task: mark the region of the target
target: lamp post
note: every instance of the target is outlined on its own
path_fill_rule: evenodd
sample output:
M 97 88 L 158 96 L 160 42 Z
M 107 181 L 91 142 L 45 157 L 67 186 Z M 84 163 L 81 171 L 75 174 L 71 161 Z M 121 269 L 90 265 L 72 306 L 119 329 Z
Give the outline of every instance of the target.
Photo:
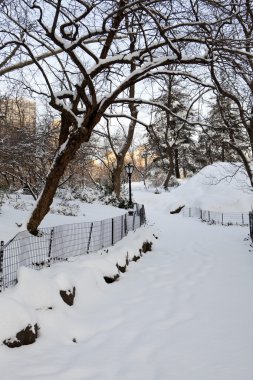
M 134 165 L 129 163 L 125 166 L 125 169 L 128 176 L 129 184 L 129 208 L 133 208 L 132 198 L 131 189 L 131 177 L 134 169 Z

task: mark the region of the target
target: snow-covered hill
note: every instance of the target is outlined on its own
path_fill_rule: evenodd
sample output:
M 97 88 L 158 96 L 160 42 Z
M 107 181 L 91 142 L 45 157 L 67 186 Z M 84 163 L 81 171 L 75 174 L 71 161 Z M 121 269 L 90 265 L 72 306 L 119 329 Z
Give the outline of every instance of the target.
M 222 162 L 207 166 L 191 178 L 185 181 L 182 185 L 177 188 L 172 190 L 168 199 L 167 206 L 172 209 L 179 205 L 184 205 L 187 207 L 198 207 L 204 210 L 230 212 L 245 212 L 250 211 L 253 207 L 253 191 L 250 187 L 249 181 L 244 170 L 239 164 L 223 163 Z

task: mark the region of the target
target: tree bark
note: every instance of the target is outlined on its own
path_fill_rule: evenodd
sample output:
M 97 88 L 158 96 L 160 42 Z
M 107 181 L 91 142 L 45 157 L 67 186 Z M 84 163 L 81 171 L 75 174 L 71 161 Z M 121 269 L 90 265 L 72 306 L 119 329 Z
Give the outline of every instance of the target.
M 38 226 L 49 211 L 56 191 L 58 187 L 60 181 L 68 164 L 74 156 L 76 152 L 79 148 L 81 144 L 80 140 L 76 138 L 71 141 L 66 148 L 66 149 L 59 153 L 53 163 L 50 171 L 46 179 L 46 182 L 42 192 L 39 197 L 37 201 L 36 206 L 33 211 L 27 225 L 27 230 L 34 235 L 38 235 Z
M 132 119 L 130 123 L 129 122 L 129 127 L 127 135 L 124 143 L 119 152 L 120 153 L 116 153 L 112 145 L 112 141 L 110 138 L 110 142 L 116 156 L 116 167 L 113 171 L 113 190 L 116 194 L 117 198 L 119 198 L 121 191 L 121 175 L 124 165 L 126 155 L 132 143 L 134 135 L 135 128 L 137 123 L 138 110 L 135 104 L 130 103 L 129 108 Z M 135 44 L 136 40 L 134 35 L 131 33 L 129 34 L 130 44 L 130 51 L 132 54 L 135 50 Z M 129 87 L 129 97 L 134 99 L 135 95 L 135 83 Z M 136 68 L 135 62 L 132 62 L 130 66 L 130 72 L 133 73 Z M 126 16 L 126 24 L 129 28 L 129 20 Z M 131 27 L 131 22 L 130 25 Z
M 180 178 L 179 162 L 178 155 L 178 150 L 176 147 L 174 150 L 175 167 L 175 174 L 176 178 Z
M 101 117 L 101 115 L 95 112 L 95 111 L 91 112 L 83 122 L 83 128 L 77 128 L 75 133 L 66 135 L 68 130 L 69 132 L 71 126 L 73 126 L 73 120 L 70 118 L 64 118 L 64 114 L 62 114 L 62 123 L 59 141 L 62 143 L 58 148 L 53 162 L 46 179 L 45 185 L 38 199 L 35 207 L 31 215 L 27 225 L 27 229 L 31 234 L 36 235 L 38 234 L 38 226 L 49 211 L 56 191 L 60 181 L 70 161 L 74 158 L 75 154 L 83 143 L 89 141 L 93 127 L 97 124 Z
M 117 158 L 117 166 L 113 169 L 112 178 L 113 190 L 118 198 L 120 197 L 121 189 L 121 174 L 123 169 L 124 161 L 125 156 L 121 156 L 118 160 Z
M 112 176 L 112 178 L 113 190 L 118 198 L 119 198 L 121 191 L 121 174 L 124 166 L 125 160 L 126 155 L 131 145 L 133 139 L 135 128 L 137 121 L 138 112 L 136 107 L 134 105 L 131 110 L 131 116 L 135 118 L 135 120 L 130 121 L 128 133 L 125 141 L 120 151 L 116 156 L 116 166 L 113 171 Z
M 245 169 L 247 173 L 248 177 L 250 181 L 251 187 L 253 187 L 253 174 L 251 169 L 250 164 L 243 151 L 235 145 L 234 145 L 231 143 L 228 144 L 232 147 L 230 148 L 234 149 L 237 152 L 241 159 L 243 163 Z
M 170 164 L 169 166 L 169 170 L 167 174 L 167 175 L 163 184 L 164 189 L 167 190 L 168 188 L 169 181 L 171 177 L 172 176 L 174 171 L 174 167 L 173 154 L 171 149 L 168 150 L 168 155 Z

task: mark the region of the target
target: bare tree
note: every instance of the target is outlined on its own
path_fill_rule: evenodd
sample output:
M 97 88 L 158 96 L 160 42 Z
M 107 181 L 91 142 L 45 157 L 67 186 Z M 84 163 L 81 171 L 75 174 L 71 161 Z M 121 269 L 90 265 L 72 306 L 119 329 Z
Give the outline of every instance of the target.
M 207 40 L 207 53 L 211 59 L 210 64 L 210 72 L 217 97 L 217 103 L 226 133 L 230 137 L 226 139 L 226 145 L 240 158 L 243 163 L 252 187 L 253 185 L 253 174 L 251 164 L 253 152 L 253 13 L 252 2 L 249 0 L 243 1 L 235 1 L 230 3 L 207 1 L 207 7 L 215 16 L 217 20 L 222 18 L 223 20 L 219 27 L 217 26 L 209 29 Z M 223 106 L 228 103 L 233 111 L 232 117 L 231 112 L 227 112 L 227 108 Z
M 105 120 L 106 114 L 113 104 L 128 104 L 132 111 L 126 113 L 125 117 L 130 118 L 134 124 L 137 119 L 136 104 L 148 103 L 145 95 L 141 97 L 140 86 L 146 79 L 168 74 L 167 66 L 174 64 L 178 65 L 175 74 L 190 78 L 191 81 L 206 86 L 205 82 L 197 72 L 197 67 L 215 65 L 216 60 L 215 49 L 219 49 L 220 40 L 216 38 L 220 28 L 225 31 L 225 25 L 234 21 L 236 13 L 231 6 L 225 5 L 218 10 L 222 15 L 210 17 L 209 9 L 216 2 L 200 1 L 193 1 L 118 0 L 103 1 L 61 0 L 54 1 L 48 0 L 19 0 L 15 2 L 2 4 L 1 23 L 2 38 L 0 48 L 3 55 L 7 50 L 9 54 L 19 47 L 13 66 L 28 62 L 22 70 L 24 86 L 32 91 L 46 95 L 51 106 L 61 114 L 61 125 L 57 152 L 46 179 L 44 187 L 26 228 L 32 233 L 36 235 L 38 226 L 49 210 L 53 197 L 66 168 L 82 144 L 88 142 L 95 127 Z

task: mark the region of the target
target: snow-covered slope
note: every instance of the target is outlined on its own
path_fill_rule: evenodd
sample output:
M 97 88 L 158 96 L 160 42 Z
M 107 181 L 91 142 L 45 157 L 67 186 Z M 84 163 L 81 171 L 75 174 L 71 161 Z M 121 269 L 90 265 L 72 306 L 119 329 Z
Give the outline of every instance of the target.
M 239 164 L 223 163 L 222 162 L 207 166 L 191 178 L 187 180 L 179 187 L 171 191 L 167 206 L 172 209 L 180 205 L 184 205 L 187 207 L 198 207 L 205 210 L 229 212 L 246 212 L 251 210 L 253 206 L 253 192 L 250 188 L 250 185 L 244 170 Z
M 138 191 L 133 193 L 136 201 L 145 203 L 149 225 L 131 233 L 106 253 L 82 256 L 69 263 L 61 263 L 38 273 L 26 269 L 21 270 L 18 288 L 5 291 L 0 297 L 0 337 L 4 338 L 14 333 L 14 328 L 20 328 L 29 321 L 38 321 L 40 336 L 33 345 L 12 349 L 0 345 L 0 366 L 1 380 L 148 380 L 239 380 L 253 380 L 253 305 L 251 301 L 253 288 L 253 256 L 249 249 L 249 241 L 244 240 L 248 233 L 248 227 L 226 227 L 215 225 L 210 226 L 195 219 L 170 214 L 164 205 L 169 204 L 172 192 L 157 194 L 150 192 Z M 122 274 L 118 282 L 108 285 L 103 280 L 104 274 L 116 269 L 115 262 L 125 258 L 126 252 L 137 253 L 141 243 L 145 239 L 153 239 L 153 251 L 146 254 L 137 262 L 131 262 L 126 273 Z M 76 296 L 74 306 L 70 307 L 63 303 L 58 294 L 59 286 L 68 287 L 76 285 Z M 12 314 L 10 319 L 7 312 Z
M 19 195 L 19 201 L 11 203 L 11 199 L 5 202 L 5 203 L 2 207 L 0 214 L 0 239 L 6 242 L 15 236 L 19 232 L 26 229 L 26 225 L 32 209 L 34 202 L 31 196 L 23 195 Z M 69 216 L 52 213 L 48 213 L 39 227 L 50 227 L 65 224 L 80 223 L 101 220 L 124 214 L 125 210 L 114 207 L 109 205 L 105 206 L 98 203 L 90 204 L 76 200 L 70 203 L 78 205 L 78 211 L 77 216 Z M 53 206 L 55 207 L 61 200 L 56 198 L 54 201 Z

